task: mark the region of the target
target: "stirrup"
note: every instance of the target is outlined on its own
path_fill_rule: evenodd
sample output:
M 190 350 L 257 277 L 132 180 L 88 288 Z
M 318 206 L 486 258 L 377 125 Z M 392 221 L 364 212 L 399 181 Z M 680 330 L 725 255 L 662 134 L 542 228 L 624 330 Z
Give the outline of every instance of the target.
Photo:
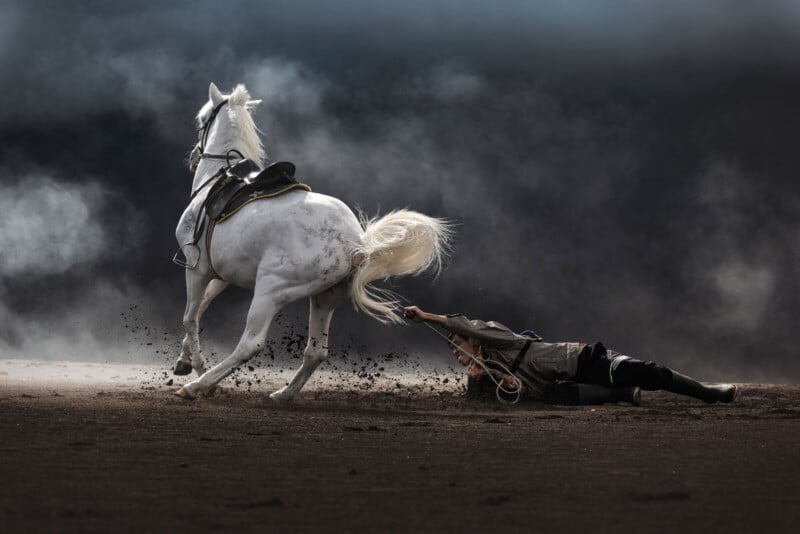
M 186 269 L 193 270 L 196 268 L 199 263 L 201 253 L 199 246 L 195 243 L 186 243 L 177 250 L 172 260 L 175 264 Z M 197 250 L 197 258 L 193 264 L 189 264 L 188 258 L 183 251 L 183 247 L 190 246 Z M 178 258 L 180 254 L 183 254 L 185 259 Z

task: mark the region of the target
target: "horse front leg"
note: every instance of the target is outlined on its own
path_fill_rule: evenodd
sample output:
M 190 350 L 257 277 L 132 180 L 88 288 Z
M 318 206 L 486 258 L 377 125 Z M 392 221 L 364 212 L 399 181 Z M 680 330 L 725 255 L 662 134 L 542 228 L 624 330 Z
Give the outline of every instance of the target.
M 290 401 L 303 387 L 319 365 L 327 359 L 329 350 L 328 342 L 330 324 L 335 307 L 347 294 L 349 290 L 349 283 L 341 283 L 310 298 L 309 329 L 309 337 L 305 350 L 302 364 L 288 385 L 271 394 L 269 398 L 274 402 L 281 403 Z
M 199 323 L 202 316 L 214 298 L 220 294 L 227 286 L 227 282 L 215 279 L 209 281 L 208 277 L 204 277 L 187 270 L 186 274 L 187 296 L 187 302 L 183 320 L 185 335 L 182 342 L 180 355 L 175 365 L 174 375 L 189 375 L 193 369 L 201 376 L 205 370 L 206 362 L 200 350 L 199 337 Z
M 271 292 L 260 292 L 256 287 L 256 293 L 249 309 L 245 330 L 239 342 L 233 352 L 221 362 L 206 372 L 200 377 L 184 385 L 175 394 L 187 400 L 195 398 L 200 395 L 212 392 L 220 381 L 229 375 L 240 365 L 248 360 L 264 348 L 268 329 L 275 315 L 285 301 L 278 301 Z

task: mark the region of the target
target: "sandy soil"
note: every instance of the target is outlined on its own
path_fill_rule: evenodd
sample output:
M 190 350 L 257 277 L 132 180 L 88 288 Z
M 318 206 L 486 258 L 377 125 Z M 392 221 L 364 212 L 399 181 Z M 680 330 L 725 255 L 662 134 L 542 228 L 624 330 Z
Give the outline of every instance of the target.
M 460 398 L 453 382 L 430 385 L 395 377 L 380 387 L 363 388 L 363 381 L 330 388 L 324 374 L 289 407 L 272 407 L 264 398 L 274 385 L 266 377 L 255 387 L 230 387 L 215 397 L 186 402 L 170 394 L 180 382 L 158 368 L 0 361 L 0 532 L 90 532 L 265 531 L 385 532 L 389 531 L 636 532 L 795 532 L 800 518 L 800 386 L 743 384 L 741 397 L 734 405 L 712 406 L 664 393 L 643 393 L 643 406 L 560 407 L 531 404 L 510 407 L 471 403 Z

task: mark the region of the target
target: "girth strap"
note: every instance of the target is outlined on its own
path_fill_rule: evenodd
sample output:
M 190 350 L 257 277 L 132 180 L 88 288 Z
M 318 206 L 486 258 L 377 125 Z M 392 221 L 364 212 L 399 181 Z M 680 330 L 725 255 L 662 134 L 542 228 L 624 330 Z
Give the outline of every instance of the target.
M 221 276 L 217 273 L 213 266 L 211 255 L 211 242 L 213 234 L 213 231 L 216 225 L 216 221 L 214 219 L 210 219 L 208 225 L 205 242 L 206 248 L 206 253 L 208 257 L 208 262 L 211 273 L 215 279 L 223 280 Z

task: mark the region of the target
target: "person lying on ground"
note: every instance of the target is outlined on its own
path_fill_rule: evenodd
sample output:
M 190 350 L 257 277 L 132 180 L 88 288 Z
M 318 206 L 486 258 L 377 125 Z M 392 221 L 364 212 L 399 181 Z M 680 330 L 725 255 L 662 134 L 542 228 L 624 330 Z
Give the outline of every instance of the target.
M 450 332 L 449 340 L 454 355 L 460 363 L 468 368 L 468 396 L 483 397 L 488 388 L 494 393 L 496 386 L 487 374 L 491 372 L 504 389 L 513 390 L 520 383 L 522 398 L 561 404 L 600 404 L 606 402 L 629 402 L 636 405 L 640 404 L 640 390 L 663 390 L 696 398 L 708 403 L 733 402 L 737 393 L 737 386 L 730 384 L 708 386 L 676 371 L 651 361 L 642 361 L 605 348 L 601 343 L 590 344 L 574 342 L 552 343 L 515 333 L 500 323 L 492 321 L 471 320 L 460 314 L 442 315 L 425 312 L 415 305 L 403 308 L 405 317 L 416 322 L 427 322 L 440 325 Z M 513 375 L 486 367 L 481 362 L 499 362 Z

